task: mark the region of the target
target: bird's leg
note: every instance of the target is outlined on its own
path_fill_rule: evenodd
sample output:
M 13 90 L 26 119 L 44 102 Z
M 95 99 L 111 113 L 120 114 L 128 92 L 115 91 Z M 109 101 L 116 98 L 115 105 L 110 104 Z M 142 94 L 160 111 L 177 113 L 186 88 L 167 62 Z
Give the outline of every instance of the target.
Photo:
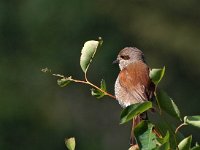
M 162 136 L 158 131 L 158 129 L 157 131 L 154 127 L 152 131 L 157 137 L 162 138 Z
M 140 116 L 135 116 L 137 117 L 133 118 L 132 123 L 131 133 L 130 138 L 130 145 L 132 145 L 136 144 L 136 140 L 134 134 L 134 129 L 137 124 L 141 121 Z
M 135 143 L 134 130 L 134 126 L 135 118 L 133 118 L 132 121 L 131 133 L 130 138 L 130 144 L 131 146 L 135 144 L 136 142 Z

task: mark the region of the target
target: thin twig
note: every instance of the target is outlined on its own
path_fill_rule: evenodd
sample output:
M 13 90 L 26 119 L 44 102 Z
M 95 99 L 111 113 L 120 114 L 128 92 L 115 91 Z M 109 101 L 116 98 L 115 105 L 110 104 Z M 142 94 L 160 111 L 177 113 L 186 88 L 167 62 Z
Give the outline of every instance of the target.
M 88 81 L 87 80 L 87 84 L 88 84 L 102 92 L 106 95 L 111 97 L 115 99 L 116 99 L 116 97 L 109 93 L 103 90 L 95 85 Z
M 162 138 L 162 136 L 160 132 L 155 128 L 153 128 L 152 132 L 155 133 L 156 136 L 160 138 Z
M 56 74 L 51 74 L 54 76 L 58 77 L 65 78 L 64 75 Z
M 97 86 L 91 83 L 87 78 L 87 74 L 85 72 L 85 81 L 81 80 L 74 79 L 70 77 L 69 80 L 77 83 L 87 84 L 95 88 L 103 93 L 108 96 L 114 99 L 116 99 L 116 97 L 109 93 L 103 90 Z M 62 78 L 67 78 L 63 75 L 57 74 L 51 74 L 54 76 Z
M 75 83 L 80 83 L 87 84 L 97 89 L 102 92 L 106 95 L 112 98 L 116 99 L 116 97 L 109 93 L 103 90 L 97 86 L 88 81 L 87 77 L 86 79 L 85 77 L 86 81 L 79 80 L 73 79 L 69 79 L 72 81 L 77 82 Z
M 85 77 L 85 81 L 88 82 L 89 82 L 87 78 L 87 72 L 85 72 L 84 77 Z
M 78 80 L 74 79 L 70 79 L 70 81 L 72 81 L 78 83 L 88 84 L 87 81 Z
M 160 116 L 162 113 L 162 112 L 159 101 L 157 97 L 157 87 L 156 85 L 154 93 L 156 100 L 156 101 L 158 105 Z
M 181 124 L 176 128 L 175 133 L 176 135 L 178 131 L 181 127 L 186 125 L 187 124 L 183 123 Z

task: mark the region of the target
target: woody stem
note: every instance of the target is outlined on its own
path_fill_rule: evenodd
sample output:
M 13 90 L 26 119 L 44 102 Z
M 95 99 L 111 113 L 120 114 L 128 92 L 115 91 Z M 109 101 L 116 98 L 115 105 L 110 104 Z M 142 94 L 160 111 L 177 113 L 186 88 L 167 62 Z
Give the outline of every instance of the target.
M 117 98 L 111 94 L 110 94 L 107 92 L 103 90 L 95 85 L 88 81 L 87 80 L 87 84 L 88 84 L 102 92 L 106 95 L 111 97 L 115 99 Z
M 87 74 L 85 72 L 85 81 L 81 80 L 74 79 L 70 78 L 69 80 L 77 83 L 87 84 L 91 86 L 100 91 L 106 95 L 112 98 L 116 99 L 116 97 L 109 93 L 103 90 L 97 86 L 91 83 L 87 78 Z M 51 74 L 54 76 L 62 78 L 66 78 L 62 75 L 58 74 Z
M 181 124 L 176 128 L 175 133 L 176 135 L 181 127 L 186 125 L 187 124 L 183 123 Z
M 78 83 L 88 84 L 89 85 L 102 92 L 106 95 L 112 98 L 116 99 L 115 96 L 114 96 L 111 94 L 103 90 L 89 81 L 87 78 L 86 73 L 85 74 L 85 81 L 73 79 L 70 79 L 70 80 L 75 82 Z

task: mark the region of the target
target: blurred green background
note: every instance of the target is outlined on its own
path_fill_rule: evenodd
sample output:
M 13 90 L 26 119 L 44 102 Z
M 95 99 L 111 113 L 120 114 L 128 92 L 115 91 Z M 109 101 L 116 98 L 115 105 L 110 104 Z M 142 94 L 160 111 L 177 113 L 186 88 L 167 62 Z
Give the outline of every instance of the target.
M 124 150 L 129 148 L 129 139 L 130 125 L 119 125 L 119 117 L 121 109 L 118 103 L 107 96 L 103 100 L 99 101 L 90 95 L 89 87 L 83 85 L 73 84 L 65 88 L 59 88 L 56 83 L 56 78 L 42 73 L 41 69 L 47 67 L 51 68 L 55 73 L 59 73 L 67 75 L 71 75 L 75 78 L 82 79 L 83 75 L 79 65 L 80 51 L 85 41 L 102 37 L 104 41 L 103 46 L 97 53 L 89 71 L 89 79 L 98 85 L 102 77 L 106 80 L 109 91 L 113 94 L 114 84 L 115 80 L 119 71 L 118 66 L 112 65 L 112 61 L 117 57 L 119 50 L 127 46 L 135 46 L 144 51 L 147 61 L 152 68 L 166 66 L 166 74 L 161 85 L 175 101 L 179 107 L 183 115 L 199 115 L 200 97 L 199 93 L 200 87 L 200 8 L 200 1 L 190 1 L 184 0 L 180 1 L 136 0 L 108 0 L 61 0 L 57 1 L 53 0 L 0 0 L 0 100 L 0 150 L 65 150 L 64 140 L 66 137 L 75 136 L 77 141 L 77 150 Z M 200 141 L 199 129 L 187 127 L 180 130 L 186 135 L 193 134 L 193 140 Z

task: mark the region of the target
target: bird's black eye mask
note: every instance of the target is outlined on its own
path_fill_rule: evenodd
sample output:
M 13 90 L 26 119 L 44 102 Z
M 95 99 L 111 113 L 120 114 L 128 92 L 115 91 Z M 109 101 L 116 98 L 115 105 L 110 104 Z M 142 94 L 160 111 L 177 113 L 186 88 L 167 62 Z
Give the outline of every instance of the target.
M 121 55 L 120 57 L 125 60 L 129 60 L 131 58 L 127 55 Z

